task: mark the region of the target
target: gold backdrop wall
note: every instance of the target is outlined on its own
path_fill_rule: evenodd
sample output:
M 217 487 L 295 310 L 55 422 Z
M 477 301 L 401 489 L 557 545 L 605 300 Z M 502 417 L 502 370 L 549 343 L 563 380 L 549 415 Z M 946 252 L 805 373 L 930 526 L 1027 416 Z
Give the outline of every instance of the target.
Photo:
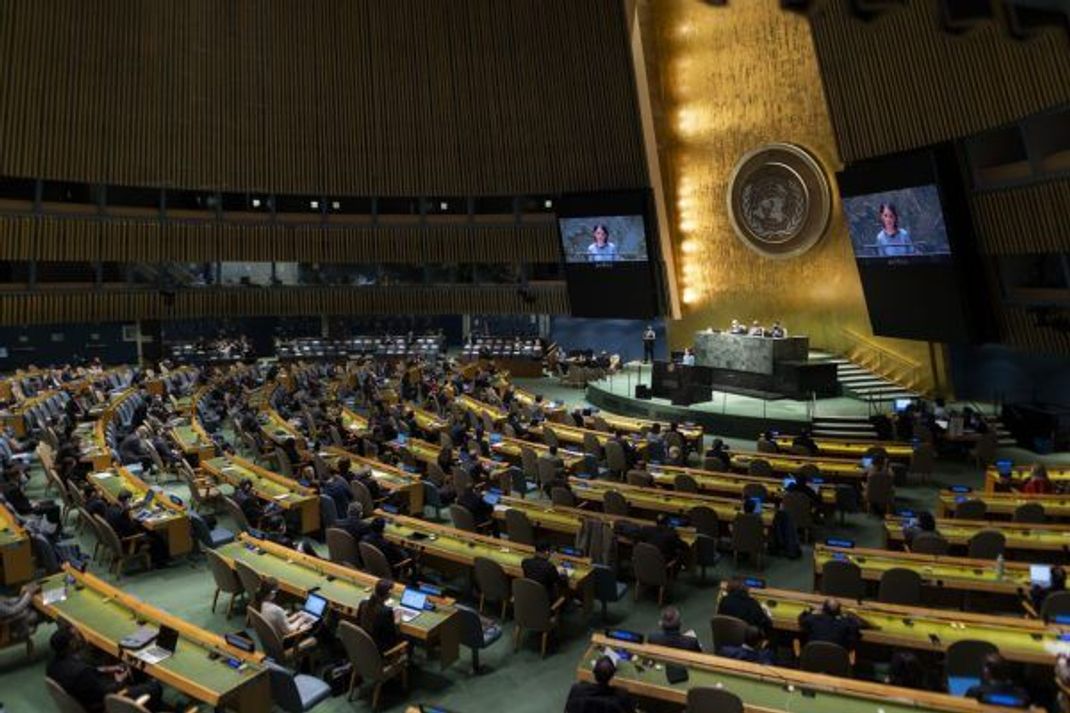
M 873 338 L 840 204 L 835 200 L 827 234 L 808 253 L 787 260 L 771 260 L 750 250 L 734 235 L 727 210 L 726 191 L 733 166 L 746 151 L 770 142 L 791 142 L 807 148 L 824 166 L 834 187 L 834 172 L 841 167 L 808 22 L 804 16 L 782 10 L 777 0 L 747 0 L 714 7 L 698 0 L 648 0 L 639 7 L 655 121 L 683 305 L 683 318 L 670 324 L 669 337 L 674 349 L 690 345 L 695 331 L 711 326 L 726 327 L 731 319 L 772 321 L 780 318 L 792 333 L 810 335 L 813 347 L 845 352 L 862 347 L 872 352 L 889 351 L 920 366 L 923 385 L 931 384 L 928 343 Z

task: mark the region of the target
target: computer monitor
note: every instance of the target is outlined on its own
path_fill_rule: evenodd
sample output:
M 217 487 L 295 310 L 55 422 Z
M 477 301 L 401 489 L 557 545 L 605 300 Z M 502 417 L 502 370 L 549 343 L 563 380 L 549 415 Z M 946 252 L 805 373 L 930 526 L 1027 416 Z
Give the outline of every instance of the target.
M 644 643 L 644 637 L 642 634 L 628 630 L 620 629 L 607 629 L 604 634 L 609 638 L 626 642 L 640 644 Z
M 783 487 L 785 490 L 795 484 L 795 478 L 790 476 L 785 478 L 782 482 Z
M 323 597 L 315 593 L 310 593 L 307 597 L 303 607 L 304 612 L 318 619 L 322 618 L 327 606 L 327 600 Z
M 155 646 L 172 653 L 175 651 L 179 637 L 178 631 L 163 624 L 160 628 L 155 641 Z
M 1040 564 L 1030 564 L 1030 582 L 1034 585 L 1047 588 L 1051 585 L 1051 566 Z
M 1012 460 L 997 460 L 995 464 L 998 473 L 1002 476 L 1008 476 L 1012 474 L 1013 464 Z
M 903 412 L 912 405 L 913 399 L 906 398 L 908 399 L 895 399 L 894 404 L 894 408 L 897 413 Z
M 873 458 L 868 456 L 861 458 L 861 463 L 862 467 L 867 468 L 871 467 L 873 464 Z
M 420 591 L 406 588 L 401 599 L 401 606 L 418 611 L 422 611 L 426 608 L 428 595 Z

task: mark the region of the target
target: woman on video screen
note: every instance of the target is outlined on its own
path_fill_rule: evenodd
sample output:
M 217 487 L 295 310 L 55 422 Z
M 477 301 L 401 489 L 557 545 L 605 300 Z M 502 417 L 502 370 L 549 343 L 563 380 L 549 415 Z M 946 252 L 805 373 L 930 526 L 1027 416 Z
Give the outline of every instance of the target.
M 899 227 L 899 216 L 893 203 L 882 203 L 879 207 L 879 216 L 882 227 L 877 236 L 876 241 L 878 247 L 879 255 L 883 257 L 893 257 L 913 255 L 915 251 L 908 231 Z
M 599 224 L 592 229 L 592 242 L 587 249 L 587 258 L 589 262 L 610 262 L 618 260 L 618 253 L 617 246 L 609 240 L 609 232 L 605 225 Z

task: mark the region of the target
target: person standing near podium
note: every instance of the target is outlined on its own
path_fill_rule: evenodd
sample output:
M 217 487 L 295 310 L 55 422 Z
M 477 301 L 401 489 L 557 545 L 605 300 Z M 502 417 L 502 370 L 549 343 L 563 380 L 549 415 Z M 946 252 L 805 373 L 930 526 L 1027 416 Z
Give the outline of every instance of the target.
M 644 354 L 643 363 L 653 362 L 654 358 L 654 350 L 656 339 L 656 333 L 652 326 L 648 324 L 642 338 Z

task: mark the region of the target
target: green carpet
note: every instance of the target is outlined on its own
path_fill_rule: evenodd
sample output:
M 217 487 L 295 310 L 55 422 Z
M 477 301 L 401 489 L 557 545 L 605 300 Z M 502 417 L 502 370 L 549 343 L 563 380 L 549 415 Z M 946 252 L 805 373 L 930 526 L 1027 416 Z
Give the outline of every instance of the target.
M 466 649 L 461 660 L 445 671 L 440 671 L 437 662 L 426 663 L 421 655 L 407 695 L 392 683 L 385 689 L 383 711 L 403 711 L 406 703 L 435 703 L 457 713 L 507 710 L 513 713 L 560 711 L 590 633 L 603 625 L 597 616 L 589 620 L 575 608 L 565 617 L 561 636 L 545 660 L 539 658 L 536 637 L 530 635 L 527 645 L 516 655 L 512 650 L 512 622 L 505 623 L 505 634 L 497 644 L 482 653 L 482 662 L 493 670 L 480 676 L 472 675 Z M 121 586 L 133 595 L 206 628 L 221 633 L 241 629 L 243 619 L 240 613 L 227 621 L 222 605 L 214 616 L 209 609 L 214 586 L 205 564 L 182 561 L 165 570 L 122 577 Z M 29 662 L 21 646 L 0 652 L 0 699 L 10 713 L 54 710 L 42 683 L 52 625 L 43 624 L 36 635 L 37 653 Z M 717 580 L 734 572 L 728 557 L 716 569 L 708 570 L 708 581 L 699 583 L 697 574 L 686 573 L 673 585 L 670 601 L 682 611 L 685 628 L 694 628 L 706 649 L 711 645 L 709 625 Z M 955 461 L 940 461 L 932 484 L 898 489 L 897 495 L 903 507 L 931 507 L 938 487 L 955 482 L 979 487 L 982 475 L 971 466 Z M 774 587 L 807 590 L 812 588 L 812 567 L 809 548 L 805 547 L 802 559 L 768 558 L 763 576 Z M 632 630 L 647 631 L 657 626 L 658 608 L 651 593 L 634 602 L 630 591 L 623 601 L 610 607 L 611 621 Z M 879 519 L 861 514 L 849 516 L 846 526 L 824 527 L 817 537 L 840 536 L 853 539 L 861 546 L 881 546 Z M 522 380 L 553 398 L 582 404 L 583 391 L 561 388 L 544 380 Z M 349 704 L 341 697 L 326 701 L 314 709 L 318 713 L 371 709 L 366 698 Z M 185 498 L 184 488 L 176 485 L 173 491 Z M 748 448 L 753 444 L 736 442 L 733 447 Z M 82 545 L 93 550 L 87 538 Z

